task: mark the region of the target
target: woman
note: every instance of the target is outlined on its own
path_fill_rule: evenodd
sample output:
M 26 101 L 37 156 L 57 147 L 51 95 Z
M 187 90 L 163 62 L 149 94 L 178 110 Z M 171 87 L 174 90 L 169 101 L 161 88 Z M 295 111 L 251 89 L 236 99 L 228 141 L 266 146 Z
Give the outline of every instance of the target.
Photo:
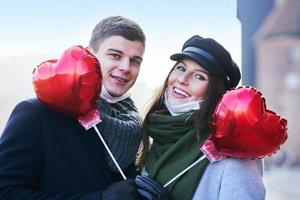
M 147 175 L 162 185 L 166 183 L 196 160 L 203 155 L 199 149 L 201 145 L 208 137 L 212 133 L 209 124 L 217 103 L 223 94 L 229 89 L 236 87 L 240 79 L 240 71 L 228 52 L 224 47 L 214 40 L 210 38 L 205 38 L 195 35 L 186 41 L 183 46 L 182 52 L 172 55 L 171 59 L 177 62 L 170 72 L 161 88 L 157 93 L 146 113 L 143 125 L 144 130 L 143 149 L 138 161 L 138 165 L 142 171 L 142 175 Z M 265 195 L 265 189 L 262 178 L 263 169 L 262 160 L 247 160 L 228 158 L 212 164 L 207 160 L 202 161 L 166 188 L 169 192 L 171 199 L 203 199 L 207 200 L 226 199 L 241 199 L 245 200 L 249 199 L 254 200 L 264 199 Z M 154 140 L 149 152 L 149 136 Z

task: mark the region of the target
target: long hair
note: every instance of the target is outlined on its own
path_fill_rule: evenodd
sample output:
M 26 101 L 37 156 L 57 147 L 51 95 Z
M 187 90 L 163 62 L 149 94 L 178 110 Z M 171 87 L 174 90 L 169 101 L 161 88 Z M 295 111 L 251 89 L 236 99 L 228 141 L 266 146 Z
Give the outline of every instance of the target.
M 203 101 L 201 105 L 201 109 L 197 110 L 195 114 L 196 114 L 195 121 L 195 139 L 199 138 L 202 134 L 211 134 L 210 123 L 213 113 L 217 104 L 221 97 L 226 91 L 226 86 L 224 80 L 214 75 L 209 74 L 208 88 Z M 150 138 L 146 131 L 145 127 L 145 123 L 148 119 L 150 114 L 156 111 L 166 109 L 164 102 L 164 93 L 167 87 L 168 80 L 170 75 L 177 63 L 176 63 L 172 68 L 165 80 L 158 90 L 155 93 L 152 99 L 150 100 L 144 115 L 142 126 L 143 130 L 142 142 L 140 148 L 137 159 L 137 166 L 139 170 L 143 167 L 145 160 L 150 149 Z
M 147 123 L 145 123 L 151 113 L 156 111 L 166 109 L 164 103 L 164 92 L 167 86 L 168 79 L 170 75 L 177 63 L 172 67 L 172 68 L 166 78 L 162 85 L 157 89 L 152 98 L 149 102 L 146 108 L 142 123 L 142 132 L 143 132 L 141 144 L 137 155 L 137 162 L 136 162 L 138 170 L 141 170 L 145 162 L 147 155 L 150 150 L 150 138 L 146 131 L 145 124 Z

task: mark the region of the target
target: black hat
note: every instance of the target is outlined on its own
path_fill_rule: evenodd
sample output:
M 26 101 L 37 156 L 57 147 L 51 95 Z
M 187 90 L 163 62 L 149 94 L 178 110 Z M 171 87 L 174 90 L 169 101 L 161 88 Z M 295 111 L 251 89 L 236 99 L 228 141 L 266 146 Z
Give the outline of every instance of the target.
M 189 58 L 193 60 L 204 68 L 210 73 L 215 75 L 223 79 L 227 87 L 227 88 L 231 88 L 236 87 L 240 80 L 241 76 L 240 71 L 238 67 L 231 57 L 230 53 L 220 44 L 213 39 L 209 38 L 203 38 L 197 35 L 195 35 L 189 39 L 185 42 L 182 49 L 182 53 L 173 54 L 170 58 L 175 61 L 179 61 L 184 58 Z

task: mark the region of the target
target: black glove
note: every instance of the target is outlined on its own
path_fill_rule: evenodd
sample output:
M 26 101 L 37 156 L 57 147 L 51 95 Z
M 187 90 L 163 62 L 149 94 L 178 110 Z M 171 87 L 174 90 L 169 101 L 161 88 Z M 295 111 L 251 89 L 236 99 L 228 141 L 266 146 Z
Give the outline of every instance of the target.
M 102 192 L 102 200 L 138 200 L 139 198 L 138 194 L 137 193 L 135 182 L 133 179 L 128 179 L 123 181 L 117 182 L 111 185 L 106 189 L 103 191 Z
M 171 198 L 167 190 L 157 182 L 147 176 L 137 176 L 135 180 L 135 182 L 137 186 L 137 191 L 139 194 L 141 199 L 146 200 L 171 200 Z

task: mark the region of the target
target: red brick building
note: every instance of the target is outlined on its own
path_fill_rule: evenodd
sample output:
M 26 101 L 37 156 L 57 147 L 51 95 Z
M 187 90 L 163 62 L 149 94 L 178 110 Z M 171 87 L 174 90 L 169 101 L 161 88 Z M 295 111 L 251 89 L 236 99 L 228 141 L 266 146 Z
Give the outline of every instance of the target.
M 285 117 L 288 121 L 288 140 L 279 153 L 284 154 L 284 156 L 294 160 L 298 164 L 300 164 L 300 0 L 285 0 L 277 3 L 269 13 L 261 25 L 253 38 L 254 42 L 256 75 L 256 86 L 263 93 L 266 98 L 267 106 L 281 115 Z

